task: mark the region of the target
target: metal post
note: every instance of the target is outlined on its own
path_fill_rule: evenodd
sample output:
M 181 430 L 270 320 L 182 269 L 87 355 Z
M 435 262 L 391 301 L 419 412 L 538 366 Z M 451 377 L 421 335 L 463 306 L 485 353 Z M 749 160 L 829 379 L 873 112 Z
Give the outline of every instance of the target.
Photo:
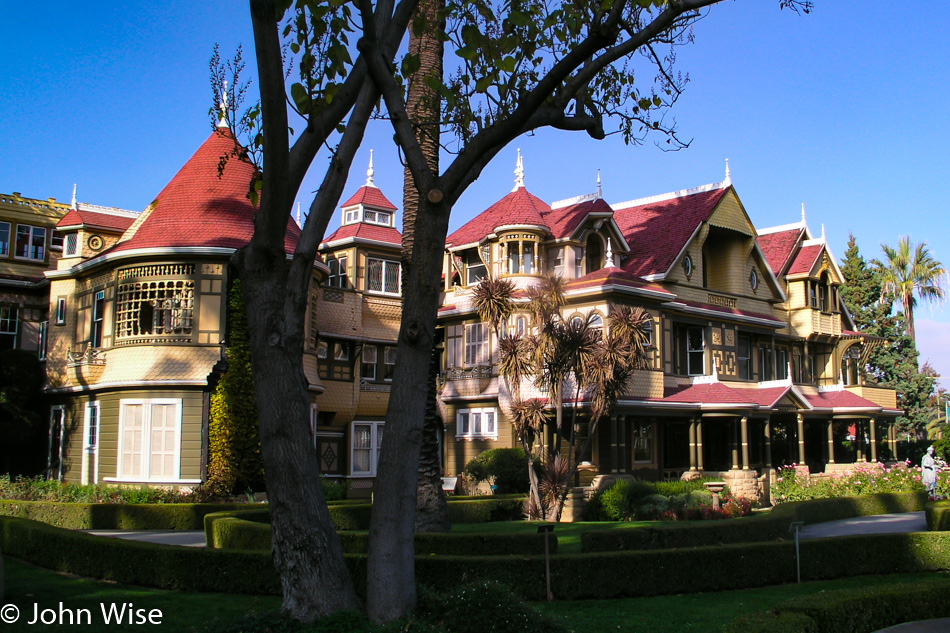
M 549 535 L 554 531 L 554 524 L 546 524 L 538 527 L 538 532 L 544 534 L 545 552 L 546 587 L 546 596 L 548 602 L 553 602 L 553 596 L 551 588 L 550 557 L 549 540 Z
M 790 523 L 789 531 L 794 531 L 795 547 L 796 561 L 797 583 L 800 584 L 801 582 L 800 547 L 800 539 L 799 537 L 800 529 L 804 524 L 803 520 Z

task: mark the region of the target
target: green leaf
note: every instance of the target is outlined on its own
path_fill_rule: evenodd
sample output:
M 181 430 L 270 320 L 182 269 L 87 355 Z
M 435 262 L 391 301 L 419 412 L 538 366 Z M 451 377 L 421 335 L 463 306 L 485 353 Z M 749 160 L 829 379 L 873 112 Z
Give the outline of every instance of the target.
M 513 10 L 508 14 L 508 19 L 513 26 L 518 27 L 524 27 L 531 24 L 531 17 L 526 13 L 514 10 Z
M 455 54 L 461 58 L 471 61 L 476 56 L 477 52 L 476 48 L 472 46 L 466 45 L 456 50 Z
M 294 83 L 291 87 L 291 96 L 298 110 L 302 113 L 308 113 L 310 109 L 310 99 L 303 85 L 299 83 Z
M 660 97 L 658 95 L 654 95 L 653 98 L 653 105 L 657 107 L 661 106 L 662 102 Z
M 515 58 L 512 56 L 508 56 L 499 61 L 496 66 L 500 71 L 510 73 L 514 71 L 516 62 Z
M 476 91 L 482 93 L 486 92 L 493 82 L 492 76 L 486 76 L 476 81 L 475 88 Z
M 408 77 L 418 71 L 421 65 L 420 55 L 407 54 L 403 59 L 401 63 L 401 72 L 404 77 Z

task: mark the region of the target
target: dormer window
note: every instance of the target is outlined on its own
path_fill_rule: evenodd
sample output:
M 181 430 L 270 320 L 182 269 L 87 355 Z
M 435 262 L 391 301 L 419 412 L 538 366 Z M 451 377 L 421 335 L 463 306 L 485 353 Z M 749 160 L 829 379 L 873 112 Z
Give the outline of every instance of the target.
M 469 286 L 475 285 L 480 281 L 487 276 L 486 266 L 476 251 L 469 251 L 466 258 L 466 281 Z
M 364 221 L 367 223 L 385 226 L 391 226 L 392 222 L 392 213 L 381 211 L 365 210 L 364 208 Z
M 71 233 L 63 237 L 63 257 L 73 257 L 78 256 L 78 233 Z
M 351 224 L 359 222 L 360 218 L 360 211 L 359 207 L 354 209 L 346 210 L 344 213 L 344 224 Z

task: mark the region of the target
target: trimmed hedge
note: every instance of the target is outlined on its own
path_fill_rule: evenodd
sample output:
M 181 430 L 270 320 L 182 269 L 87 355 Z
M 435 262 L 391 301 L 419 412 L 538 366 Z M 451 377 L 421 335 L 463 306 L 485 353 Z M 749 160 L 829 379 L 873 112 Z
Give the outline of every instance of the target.
M 926 517 L 928 529 L 932 531 L 946 531 L 950 530 L 950 501 L 939 501 L 941 502 L 929 503 L 927 506 L 925 515 Z
M 833 591 L 789 600 L 766 612 L 739 617 L 725 626 L 724 633 L 837 633 L 841 631 L 868 633 L 906 622 L 948 617 L 950 613 L 950 579 L 920 583 L 887 585 L 868 588 Z
M 888 493 L 861 497 L 836 498 L 787 503 L 776 506 L 769 513 L 741 519 L 682 523 L 671 522 L 642 527 L 587 532 L 582 534 L 582 551 L 586 553 L 690 547 L 736 543 L 765 542 L 788 538 L 790 524 L 794 521 L 813 523 L 879 514 L 918 511 L 925 508 L 926 493 Z
M 259 504 L 116 504 L 67 503 L 36 501 L 0 500 L 0 516 L 10 516 L 34 520 L 58 527 L 83 530 L 96 529 L 149 530 L 202 530 L 204 517 L 209 513 L 262 508 Z

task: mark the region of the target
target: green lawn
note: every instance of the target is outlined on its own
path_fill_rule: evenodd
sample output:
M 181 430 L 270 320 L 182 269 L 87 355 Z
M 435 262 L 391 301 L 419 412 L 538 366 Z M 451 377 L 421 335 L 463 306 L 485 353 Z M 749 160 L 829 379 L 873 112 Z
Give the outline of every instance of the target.
M 728 592 L 612 600 L 541 603 L 537 607 L 561 620 L 576 633 L 610 632 L 627 633 L 681 633 L 685 631 L 716 633 L 727 622 L 741 614 L 765 610 L 789 598 L 826 591 L 892 583 L 920 582 L 920 574 L 901 574 L 807 583 Z M 200 633 L 211 620 L 229 621 L 251 611 L 266 611 L 279 609 L 280 598 L 234 595 L 173 592 L 121 585 L 59 574 L 5 557 L 7 601 L 21 608 L 21 620 L 16 626 L 4 625 L 2 630 L 28 632 L 53 630 L 53 626 L 26 625 L 23 618 L 32 618 L 33 604 L 38 603 L 44 608 L 57 608 L 60 601 L 69 609 L 89 608 L 93 615 L 93 623 L 101 624 L 100 603 L 133 603 L 135 608 L 158 609 L 163 612 L 162 630 Z M 142 631 L 140 625 L 108 626 L 109 631 Z M 950 574 L 935 574 L 933 578 L 948 578 Z M 85 630 L 98 630 L 86 625 Z
M 141 631 L 149 625 L 103 625 L 100 605 L 132 603 L 135 609 L 160 610 L 163 614 L 160 627 L 150 627 L 154 630 L 190 632 L 203 630 L 207 622 L 216 619 L 230 621 L 250 611 L 277 610 L 281 602 L 280 597 L 176 592 L 130 586 L 83 578 L 57 573 L 4 557 L 5 603 L 16 605 L 20 610 L 20 619 L 16 625 L 0 624 L 2 631 L 40 632 L 62 628 L 43 624 L 28 625 L 24 622 L 33 618 L 34 604 L 40 604 L 40 609 L 51 608 L 58 611 L 60 601 L 69 610 L 89 609 L 95 626 L 75 625 L 77 629 L 118 631 Z
M 653 522 L 642 521 L 640 522 L 589 522 L 559 523 L 555 525 L 554 534 L 558 539 L 558 554 L 581 553 L 581 532 L 621 529 L 628 529 L 653 524 Z M 496 522 L 461 524 L 452 524 L 451 533 L 472 534 L 509 534 L 536 533 L 539 525 L 550 525 L 549 523 L 537 521 L 506 521 Z

